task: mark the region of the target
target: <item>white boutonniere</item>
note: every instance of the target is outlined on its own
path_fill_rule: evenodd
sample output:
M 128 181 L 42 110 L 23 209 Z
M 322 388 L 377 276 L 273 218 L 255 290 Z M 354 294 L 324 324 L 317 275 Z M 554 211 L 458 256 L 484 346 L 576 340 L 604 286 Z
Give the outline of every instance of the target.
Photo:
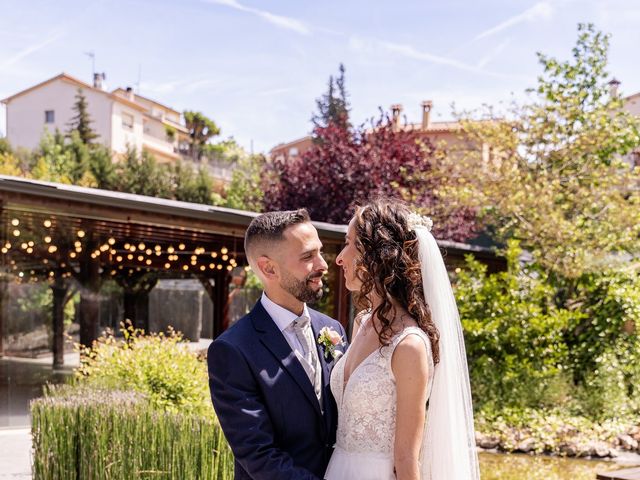
M 320 331 L 316 342 L 323 347 L 325 359 L 328 360 L 331 358 L 336 361 L 344 353 L 335 349 L 339 345 L 345 345 L 342 336 L 335 330 L 329 327 L 323 327 Z

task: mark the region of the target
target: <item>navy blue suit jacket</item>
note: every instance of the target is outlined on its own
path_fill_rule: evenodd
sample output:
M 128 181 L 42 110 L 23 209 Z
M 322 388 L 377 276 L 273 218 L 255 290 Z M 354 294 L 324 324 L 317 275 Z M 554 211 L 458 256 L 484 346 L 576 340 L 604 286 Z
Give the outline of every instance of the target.
M 318 352 L 322 367 L 322 410 L 308 377 L 282 333 L 258 300 L 253 310 L 216 339 L 210 346 L 208 352 L 209 384 L 213 403 L 218 419 L 235 457 L 235 479 L 296 480 L 316 480 L 323 477 L 335 440 L 337 420 L 337 408 L 329 387 L 330 372 L 334 362 L 332 358 L 326 359 L 322 347 L 318 344 Z M 328 326 L 339 332 L 346 341 L 345 331 L 338 322 L 319 312 L 309 309 L 312 327 L 316 339 L 321 328 Z

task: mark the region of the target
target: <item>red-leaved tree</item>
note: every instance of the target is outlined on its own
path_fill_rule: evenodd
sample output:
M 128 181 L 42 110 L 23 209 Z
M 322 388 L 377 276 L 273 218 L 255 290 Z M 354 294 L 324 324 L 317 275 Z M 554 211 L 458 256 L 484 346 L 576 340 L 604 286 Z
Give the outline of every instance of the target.
M 437 204 L 436 186 L 429 175 L 434 157 L 434 149 L 432 145 L 417 136 L 416 132 L 395 128 L 388 116 L 383 116 L 369 128 L 346 128 L 330 122 L 326 127 L 319 126 L 314 129 L 314 146 L 297 158 L 269 164 L 265 173 L 265 189 L 264 206 L 266 210 L 285 210 L 306 207 L 312 219 L 332 223 L 348 223 L 356 205 L 381 195 L 407 199 L 424 213 L 434 216 L 434 235 L 438 238 L 463 241 L 473 236 L 477 228 L 475 213 L 469 209 L 457 209 L 439 218 L 438 212 L 447 211 Z

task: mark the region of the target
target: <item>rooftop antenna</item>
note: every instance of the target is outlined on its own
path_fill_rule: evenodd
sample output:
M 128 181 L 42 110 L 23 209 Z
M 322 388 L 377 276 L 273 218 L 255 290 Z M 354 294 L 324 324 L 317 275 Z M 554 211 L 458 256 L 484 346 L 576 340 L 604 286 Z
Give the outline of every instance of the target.
M 92 64 L 92 73 L 91 78 L 93 82 L 93 80 L 95 73 L 95 55 L 94 51 L 93 51 L 84 52 L 84 54 L 88 56 L 91 60 Z

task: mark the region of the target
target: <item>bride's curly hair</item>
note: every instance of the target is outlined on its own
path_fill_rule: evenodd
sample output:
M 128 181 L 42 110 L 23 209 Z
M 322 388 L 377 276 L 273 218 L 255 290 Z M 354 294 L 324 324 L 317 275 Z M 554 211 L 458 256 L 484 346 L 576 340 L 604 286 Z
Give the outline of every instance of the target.
M 408 227 L 408 219 L 411 211 L 407 205 L 398 200 L 380 198 L 358 207 L 355 213 L 355 245 L 360 255 L 357 261 L 355 274 L 362 283 L 359 294 L 359 300 L 368 311 L 374 308 L 369 296 L 373 292 L 383 300 L 372 312 L 372 317 L 376 317 L 380 323 L 380 328 L 372 323 L 382 345 L 388 345 L 393 334 L 392 323 L 396 312 L 392 300 L 396 301 L 414 318 L 418 325 L 429 337 L 435 364 L 439 361 L 439 333 L 432 320 L 429 307 L 425 301 L 416 233 Z

